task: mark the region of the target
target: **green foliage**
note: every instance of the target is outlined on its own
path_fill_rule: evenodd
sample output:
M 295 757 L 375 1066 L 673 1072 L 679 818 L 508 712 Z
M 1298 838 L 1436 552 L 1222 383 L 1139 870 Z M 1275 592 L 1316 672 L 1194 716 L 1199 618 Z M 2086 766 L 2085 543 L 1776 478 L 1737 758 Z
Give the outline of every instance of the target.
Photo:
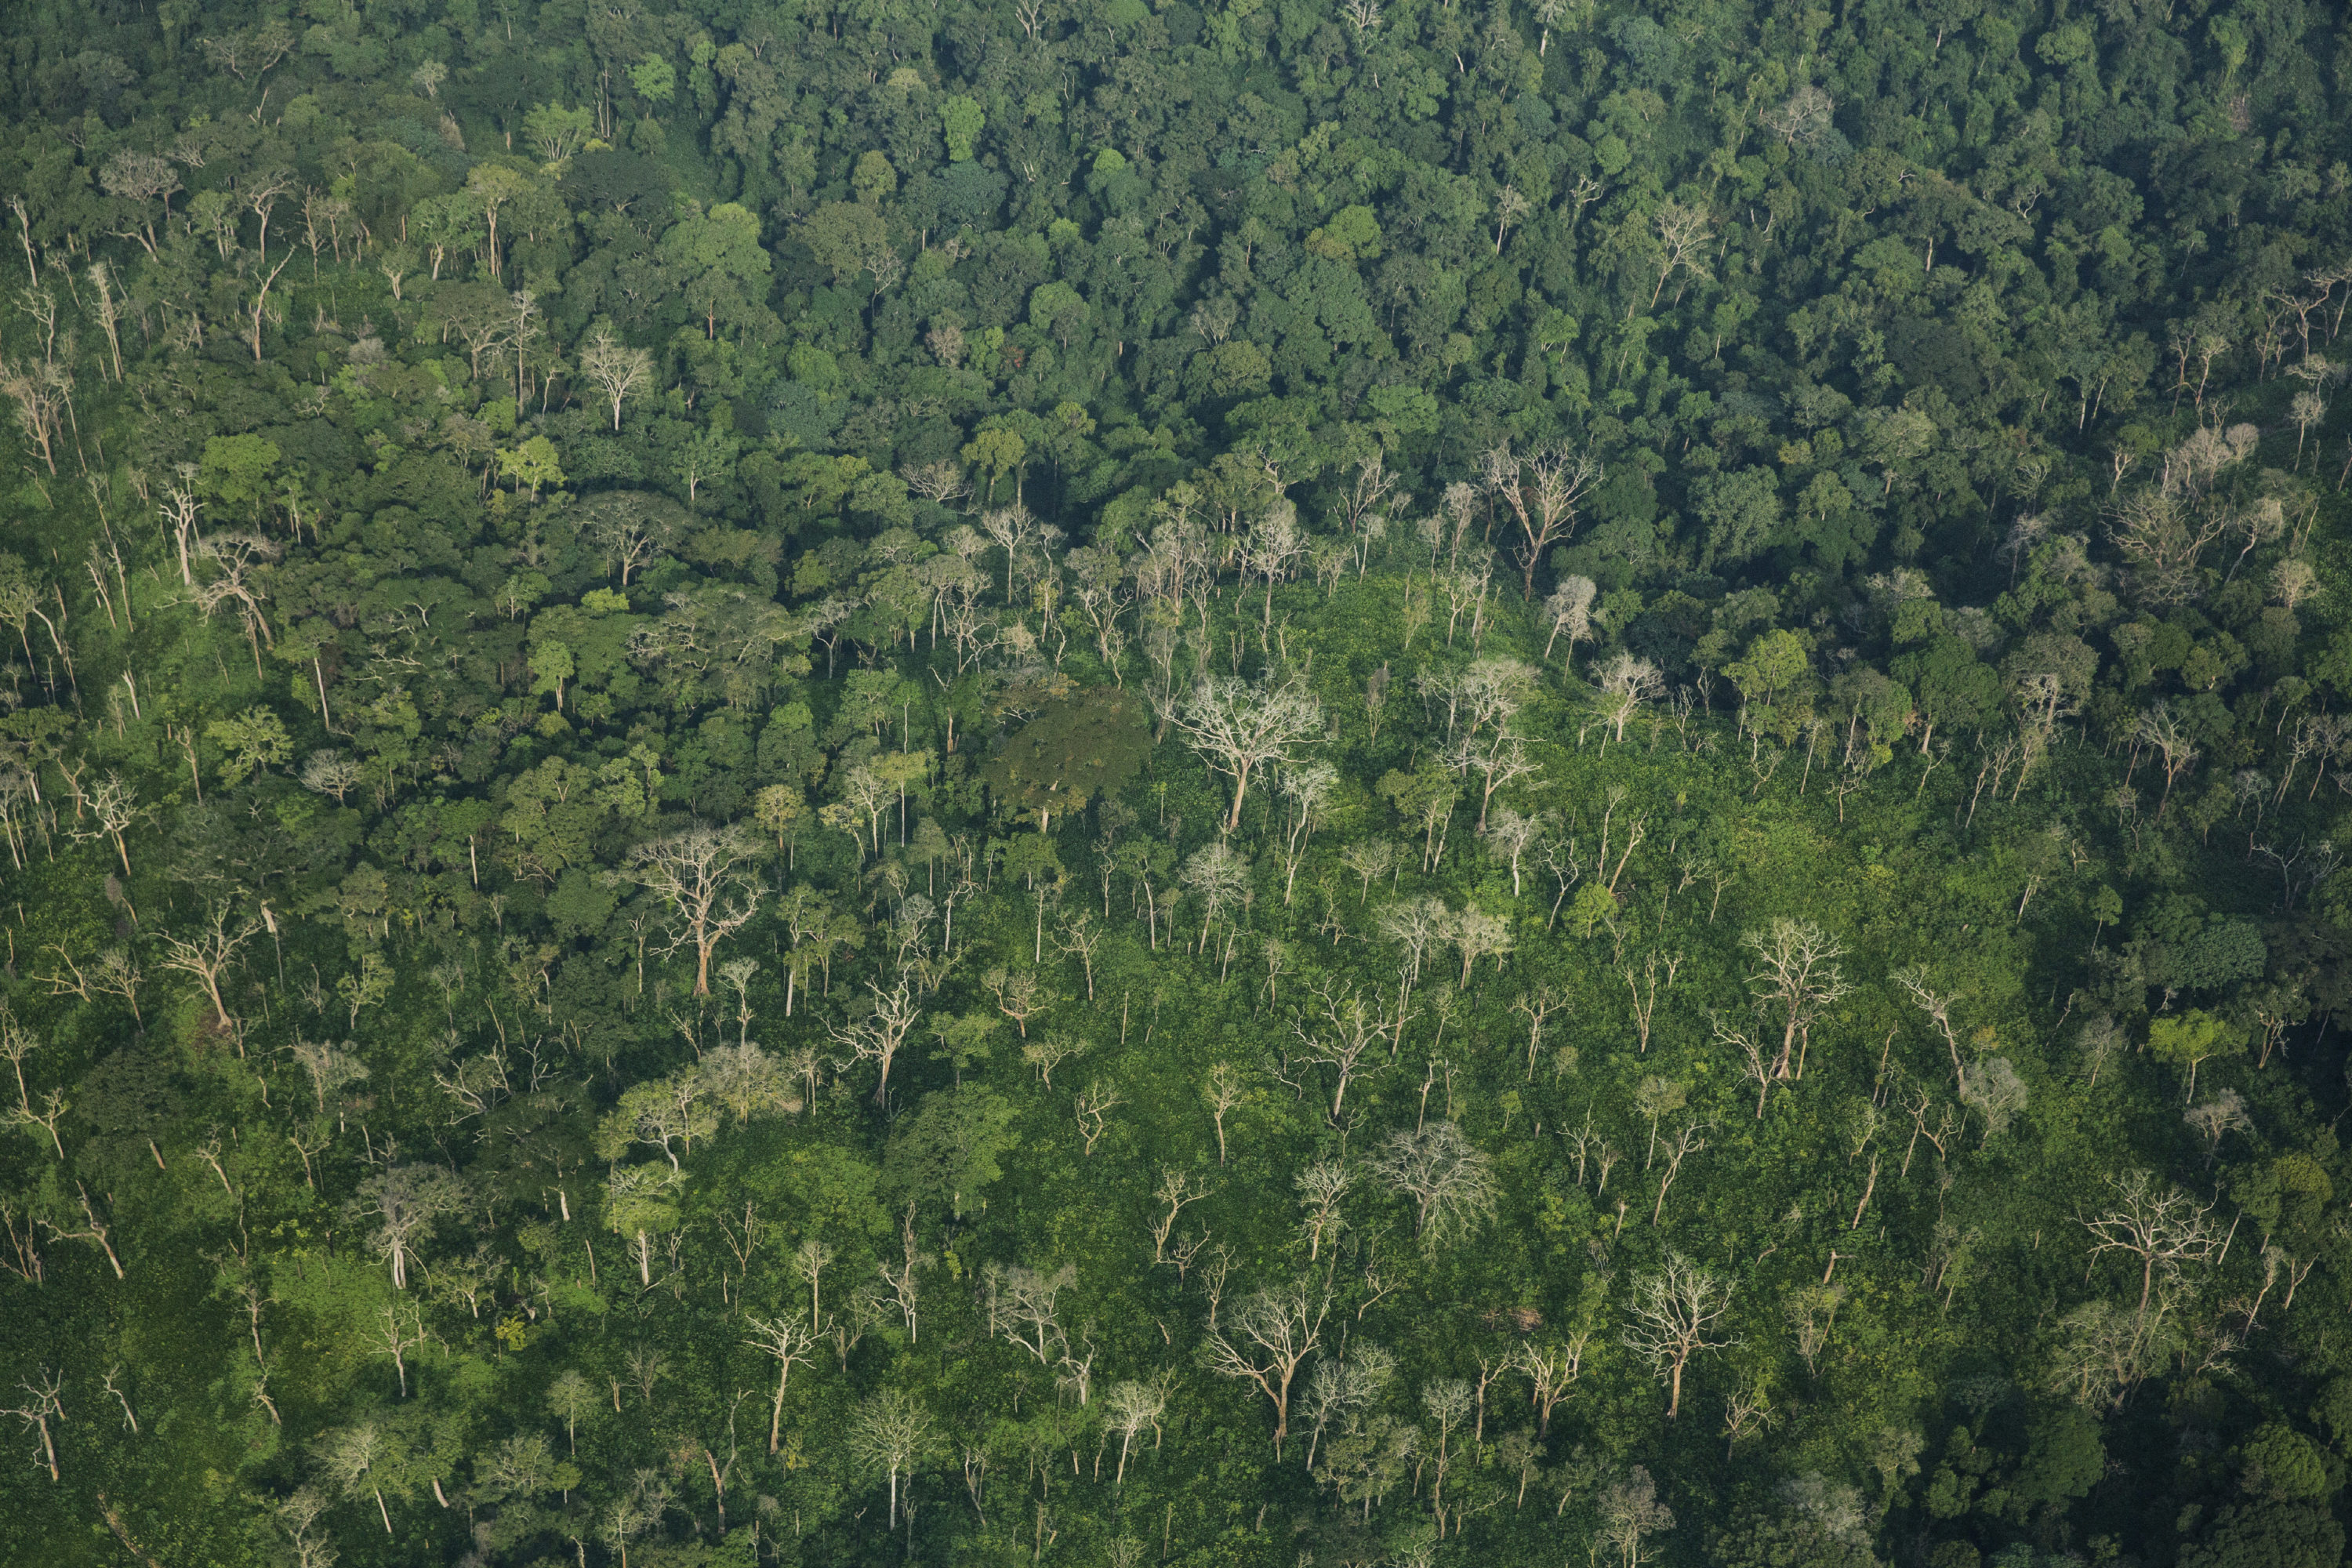
M 10 1561 L 257 1563 L 2317 1563 L 2337 1561 L 2352 1386 L 2343 1303 L 2340 1015 L 2352 998 L 2345 374 L 2352 165 L 2345 18 L 2315 5 L 1601 6 L 1370 4 L 263 5 L 166 0 L 14 14 L 0 151 L 0 395 L 13 455 L 0 519 L 0 1383 L 20 1462 L 0 1475 Z

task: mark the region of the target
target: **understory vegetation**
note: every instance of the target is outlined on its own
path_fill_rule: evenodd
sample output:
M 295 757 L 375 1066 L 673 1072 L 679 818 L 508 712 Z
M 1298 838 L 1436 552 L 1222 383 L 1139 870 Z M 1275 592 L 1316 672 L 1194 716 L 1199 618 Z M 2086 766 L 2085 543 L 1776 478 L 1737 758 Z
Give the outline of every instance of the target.
M 1704 1563 L 2323 1568 L 2341 1561 L 2352 1400 L 2344 1013 L 2352 995 L 2352 610 L 2343 382 L 2352 363 L 2352 31 L 2305 0 L 22 0 L 1 47 L 0 921 L 0 1559 L 36 1564 L 373 1565 Z

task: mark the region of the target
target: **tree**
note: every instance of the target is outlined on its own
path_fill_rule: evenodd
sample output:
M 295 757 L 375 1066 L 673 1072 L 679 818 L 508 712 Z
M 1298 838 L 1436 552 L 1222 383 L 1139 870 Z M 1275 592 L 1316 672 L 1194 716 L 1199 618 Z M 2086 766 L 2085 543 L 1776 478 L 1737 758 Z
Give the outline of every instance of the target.
M 1323 716 L 1319 701 L 1297 680 L 1249 682 L 1236 678 L 1207 675 L 1178 703 L 1171 716 L 1173 723 L 1215 771 L 1234 780 L 1235 793 L 1224 826 L 1228 834 L 1237 828 L 1249 782 L 1257 768 L 1286 759 L 1290 748 L 1320 732 Z
M 501 278 L 503 256 L 499 237 L 499 217 L 503 207 L 533 191 L 534 187 L 525 176 L 500 164 L 477 163 L 468 174 L 464 193 L 470 200 L 474 210 L 483 215 L 487 242 L 487 256 L 492 280 Z
M 1278 1460 L 1286 1434 L 1290 1391 L 1298 1368 L 1319 1344 L 1322 1328 L 1331 1305 L 1330 1296 L 1304 1278 L 1288 1285 L 1257 1289 L 1243 1299 L 1222 1324 L 1210 1328 L 1202 1350 L 1212 1373 L 1252 1384 L 1274 1405 L 1277 1415 L 1274 1445 Z
M 1465 1237 L 1494 1213 L 1496 1195 L 1490 1158 L 1469 1143 L 1451 1121 L 1438 1121 L 1414 1131 L 1397 1130 L 1366 1163 L 1371 1171 L 1401 1195 L 1409 1196 L 1416 1205 L 1416 1234 L 1428 1251 Z
M 1713 219 L 1706 210 L 1670 199 L 1662 205 L 1653 218 L 1657 233 L 1655 260 L 1660 271 L 1650 305 L 1654 309 L 1667 279 L 1678 269 L 1702 279 L 1711 276 L 1701 259 L 1713 237 Z
M 1160 1418 L 1167 1405 L 1167 1392 L 1158 1384 L 1126 1381 L 1114 1384 L 1107 1392 L 1104 1401 L 1104 1416 L 1107 1427 L 1119 1436 L 1121 1445 L 1118 1463 L 1115 1474 L 1115 1486 L 1123 1484 L 1124 1470 L 1134 1438 L 1147 1426 L 1158 1434 Z
M 850 1060 L 877 1062 L 879 1069 L 874 1100 L 878 1105 L 887 1103 L 889 1075 L 895 1059 L 919 1016 L 919 1009 L 911 988 L 903 976 L 887 992 L 877 981 L 866 982 L 871 1003 L 833 1031 L 833 1038 L 850 1052 Z
M 1693 1355 L 1723 1347 L 1730 1342 L 1717 1337 L 1721 1320 L 1728 1310 L 1732 1290 L 1730 1282 L 1678 1253 L 1669 1252 L 1661 1268 L 1636 1278 L 1624 1342 L 1670 1387 L 1669 1420 L 1678 1415 L 1684 1373 Z
M 1959 1099 L 1984 1120 L 1983 1143 L 2004 1130 L 2012 1118 L 2024 1109 L 2030 1098 L 2029 1089 L 2007 1058 L 1992 1057 L 1962 1072 L 1959 1086 Z
M 1563 444 L 1547 448 L 1527 461 L 1511 479 L 1505 495 L 1524 538 L 1523 598 L 1531 599 L 1536 570 L 1555 544 L 1565 544 L 1573 534 L 1578 512 L 1586 497 L 1605 479 L 1605 468 L 1589 448 L 1575 450 Z M 1561 590 L 1582 578 L 1562 579 Z M 1553 620 L 1553 630 L 1559 630 L 1559 620 Z
M 883 1470 L 888 1478 L 890 1498 L 887 1522 L 895 1530 L 901 1473 L 909 1471 L 927 1451 L 933 1433 L 929 1416 L 908 1392 L 893 1388 L 878 1393 L 858 1406 L 848 1422 L 846 1436 L 853 1455 L 864 1468 Z
M 2200 1205 L 2177 1186 L 2161 1184 L 2147 1171 L 2128 1171 L 2117 1183 L 2116 1203 L 2102 1214 L 2080 1219 L 2093 1237 L 2092 1257 L 2116 1252 L 2138 1259 L 2142 1265 L 2141 1289 L 2134 1317 L 2135 1336 L 2146 1321 L 2154 1288 L 2160 1275 L 2168 1280 L 2187 1263 L 2210 1260 L 2225 1240 L 2210 1218 L 2212 1205 Z
M 1003 1175 L 1001 1160 L 1022 1142 L 1013 1127 L 1019 1117 L 1014 1106 L 983 1085 L 967 1083 L 926 1096 L 895 1131 L 885 1161 L 886 1172 L 896 1189 L 924 1201 L 945 1200 L 956 1220 L 985 1205 L 984 1191 Z
M 1656 1499 L 1654 1484 L 1646 1468 L 1636 1464 L 1622 1480 L 1612 1481 L 1600 1500 L 1601 1540 L 1618 1551 L 1623 1568 L 1638 1568 L 1644 1537 L 1674 1527 L 1675 1521 L 1671 1510 Z
M 405 1446 L 386 1426 L 373 1419 L 330 1430 L 320 1437 L 317 1448 L 321 1473 L 348 1498 L 372 1497 L 378 1506 L 380 1517 L 388 1536 L 394 1533 L 383 1489 L 399 1472 L 407 1457 Z
M 215 1026 L 226 1031 L 232 1026 L 221 989 L 221 984 L 245 943 L 262 930 L 262 922 L 247 917 L 232 922 L 228 903 L 216 900 L 208 906 L 207 923 L 187 937 L 166 932 L 159 936 L 165 949 L 164 967 L 193 975 L 202 984 L 214 1008 Z
M 1771 1071 L 1777 1079 L 1801 1076 L 1801 1068 L 1792 1067 L 1800 1037 L 1809 1037 L 1811 1026 L 1848 989 L 1835 963 L 1845 954 L 1843 946 L 1817 925 L 1808 921 L 1781 917 L 1743 936 L 1742 944 L 1755 955 L 1758 966 L 1748 978 L 1761 1005 L 1780 1014 L 1784 1034 Z
M 1111 798 L 1139 772 L 1150 752 L 1150 737 L 1143 704 L 1134 694 L 1111 688 L 1096 688 L 1052 703 L 1013 735 L 980 772 L 1001 800 L 1036 818 L 1040 835 L 1050 833 L 1055 818 L 1085 809 L 1095 797 Z
M 779 1452 L 781 1411 L 792 1366 L 810 1363 L 819 1340 L 814 1328 L 793 1318 L 765 1318 L 751 1315 L 745 1320 L 751 1333 L 743 1342 L 779 1362 L 779 1377 L 772 1403 L 768 1450 L 772 1456 Z
M 1321 1245 L 1343 1228 L 1339 1204 L 1353 1184 L 1353 1175 L 1345 1165 L 1334 1161 L 1308 1166 L 1294 1179 L 1300 1203 L 1306 1213 L 1301 1226 L 1310 1242 L 1310 1263 L 1318 1260 Z
M 593 1413 L 598 1407 L 595 1391 L 576 1369 L 566 1369 L 549 1386 L 547 1400 L 550 1411 L 565 1423 L 568 1446 L 576 1454 L 576 1428 L 581 1419 Z
M 652 891 L 670 906 L 673 935 L 665 953 L 692 944 L 697 957 L 694 995 L 708 995 L 711 956 L 718 943 L 750 921 L 761 898 L 751 863 L 757 846 L 738 826 L 697 826 L 635 846 L 620 876 Z
M 2217 1153 L 2220 1140 L 2230 1131 L 2250 1130 L 2253 1124 L 2246 1110 L 2243 1097 L 2235 1089 L 2225 1089 L 2212 1100 L 2194 1107 L 2184 1113 L 2183 1122 L 2209 1143 L 2207 1164 L 2210 1169 Z
M 1603 721 L 1611 726 L 1612 739 L 1622 742 L 1624 726 L 1644 703 L 1654 700 L 1665 691 L 1663 675 L 1654 664 L 1620 649 L 1598 672 L 1597 681 Z
M 579 353 L 580 371 L 599 388 L 611 405 L 612 429 L 619 432 L 624 401 L 627 395 L 654 374 L 651 353 L 616 342 L 608 328 L 600 327 Z
M 406 1289 L 409 1261 L 434 1226 L 444 1217 L 462 1211 L 466 1205 L 465 1189 L 457 1178 L 438 1165 L 411 1163 L 391 1166 L 363 1180 L 348 1208 L 352 1218 L 372 1227 L 371 1246 L 377 1255 L 388 1260 L 394 1289 Z
M 2190 1009 L 2179 1015 L 2157 1018 L 2150 1023 L 2147 1046 L 2152 1056 L 2173 1066 L 2187 1068 L 2184 1104 L 2193 1100 L 2198 1071 L 2203 1062 L 2215 1057 L 2242 1055 L 2247 1044 L 2247 1032 L 2242 1025 L 2200 1009 Z

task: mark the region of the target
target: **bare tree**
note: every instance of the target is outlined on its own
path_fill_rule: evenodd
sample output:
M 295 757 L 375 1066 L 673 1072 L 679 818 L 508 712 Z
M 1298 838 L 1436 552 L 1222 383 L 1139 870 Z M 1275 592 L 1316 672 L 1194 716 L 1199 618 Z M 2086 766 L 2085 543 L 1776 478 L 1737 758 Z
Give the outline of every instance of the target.
M 76 839 L 108 838 L 115 845 L 127 879 L 130 875 L 125 832 L 147 812 L 138 805 L 131 786 L 118 775 L 110 773 L 84 794 L 79 795 L 78 804 L 89 812 L 89 826 L 87 832 L 69 826 L 66 831 Z
M 2183 1121 L 2194 1131 L 2207 1140 L 2209 1144 L 2207 1165 L 2210 1167 L 2217 1154 L 2220 1139 L 2229 1132 L 2250 1130 L 2252 1124 L 2242 1096 L 2236 1089 L 2224 1089 L 2212 1100 L 2184 1112 Z
M 1354 1177 L 1346 1166 L 1335 1161 L 1318 1163 L 1300 1172 L 1294 1181 L 1305 1213 L 1301 1226 L 1310 1243 L 1310 1263 L 1318 1260 L 1321 1245 L 1345 1226 L 1339 1205 L 1351 1187 Z
M 1985 1121 L 1980 1146 L 2005 1129 L 2011 1121 L 2027 1106 L 2030 1090 L 2009 1058 L 1992 1056 L 1962 1073 L 1958 1088 L 1959 1099 Z
M 1937 1027 L 1948 1047 L 1957 1082 L 1963 1078 L 1964 1069 L 1958 1045 L 1958 1035 L 1950 1016 L 1951 1005 L 1959 999 L 1958 994 L 1940 994 L 1930 988 L 1928 970 L 1923 965 L 1891 972 L 1889 976 L 1910 995 L 1914 1002 Z
M 1570 659 L 1577 642 L 1591 635 L 1591 608 L 1598 590 L 1591 578 L 1571 575 L 1562 579 L 1544 605 L 1543 616 L 1549 629 L 1545 650 L 1547 660 L 1553 644 L 1563 630 L 1569 634 Z
M 1576 450 L 1562 443 L 1545 449 L 1528 461 L 1509 500 L 1525 541 L 1522 598 L 1531 598 L 1534 574 L 1553 543 L 1563 543 L 1573 535 L 1577 513 L 1585 498 L 1606 477 L 1603 466 L 1589 448 Z
M 1166 1246 L 1183 1207 L 1209 1196 L 1210 1187 L 1176 1166 L 1164 1166 L 1155 1195 L 1155 1203 L 1167 1205 L 1166 1213 L 1149 1222 L 1155 1243 L 1155 1263 L 1166 1262 Z
M 1465 990 L 1475 962 L 1482 957 L 1496 956 L 1499 973 L 1501 956 L 1512 951 L 1513 940 L 1508 920 L 1468 905 L 1451 922 L 1450 937 L 1464 963 L 1456 990 Z
M 1780 137 L 1786 145 L 1809 149 L 1821 144 L 1832 128 L 1835 101 L 1829 94 L 1811 83 L 1801 84 L 1781 106 L 1760 112 L 1759 120 L 1765 129 Z
M 1469 1234 L 1494 1213 L 1496 1193 L 1491 1159 L 1468 1142 L 1451 1121 L 1439 1121 L 1413 1132 L 1398 1129 L 1367 1162 L 1370 1170 L 1391 1188 L 1417 1204 L 1416 1233 L 1430 1250 Z
M 126 1277 L 121 1259 L 110 1243 L 111 1222 L 102 1216 L 81 1183 L 76 1182 L 76 1195 L 82 1218 L 79 1226 L 76 1226 L 69 1216 L 60 1218 L 61 1211 L 54 1209 L 41 1215 L 41 1224 L 50 1231 L 53 1240 L 88 1240 L 105 1256 L 116 1278 L 121 1280 Z
M 1557 1406 L 1566 1399 L 1580 1376 L 1581 1359 L 1590 1339 L 1590 1331 L 1580 1331 L 1558 1342 L 1540 1343 L 1531 1339 L 1519 1342 L 1512 1351 L 1513 1363 L 1531 1379 L 1531 1402 L 1538 1411 L 1538 1439 L 1548 1436 L 1549 1418 Z
M 443 1217 L 465 1207 L 465 1192 L 457 1178 L 437 1165 L 412 1163 L 389 1166 L 363 1181 L 349 1207 L 352 1217 L 373 1226 L 372 1248 L 389 1262 L 395 1289 L 406 1288 L 408 1264 L 425 1236 Z
M 353 1042 L 344 1041 L 340 1047 L 331 1043 L 315 1042 L 298 1037 L 288 1049 L 313 1083 L 316 1110 L 324 1116 L 327 1098 L 347 1084 L 366 1079 L 370 1076 L 368 1067 L 355 1055 Z
M 1678 268 L 1702 279 L 1710 275 L 1702 258 L 1713 237 L 1713 218 L 1705 209 L 1669 199 L 1661 205 L 1654 218 L 1658 237 L 1658 247 L 1655 257 L 1660 271 L 1651 304 L 1654 309 L 1665 283 Z
M 1657 1500 L 1654 1481 L 1645 1468 L 1635 1464 L 1622 1480 L 1612 1482 L 1598 1500 L 1601 1521 L 1600 1542 L 1616 1549 L 1622 1568 L 1639 1568 L 1644 1537 L 1674 1527 L 1675 1520 L 1671 1509 Z
M 1666 1145 L 1668 1163 L 1663 1174 L 1654 1205 L 1652 1223 L 1654 1226 L 1662 1221 L 1664 1205 L 1679 1171 L 1679 1166 L 1689 1154 L 1704 1150 L 1707 1146 L 1701 1134 L 1712 1124 L 1693 1119 L 1685 1121 Z
M 1121 1447 L 1114 1485 L 1123 1484 L 1123 1473 L 1134 1440 L 1147 1426 L 1158 1434 L 1160 1418 L 1165 1411 L 1168 1398 L 1165 1388 L 1159 1384 L 1128 1381 L 1115 1384 L 1107 1391 L 1104 1408 L 1106 1427 L 1120 1436 Z
M 2116 1251 L 2142 1262 L 2142 1287 L 2134 1315 L 2135 1331 L 2146 1322 L 2151 1296 L 2159 1275 L 2170 1279 L 2187 1263 L 2209 1261 L 2220 1250 L 2224 1239 L 2211 1217 L 2212 1204 L 2199 1205 L 2189 1194 L 2168 1184 L 2161 1185 L 2147 1171 L 2133 1170 L 2119 1180 L 2115 1205 L 2100 1215 L 2080 1219 L 2094 1238 L 2091 1252 L 2094 1257 Z
M 388 1305 L 379 1310 L 383 1322 L 378 1331 L 380 1352 L 394 1361 L 398 1382 L 400 1398 L 406 1399 L 405 1376 L 405 1355 L 427 1339 L 417 1313 L 412 1306 L 404 1315 L 396 1307 Z
M 632 572 L 644 566 L 669 548 L 679 529 L 682 511 L 674 503 L 635 494 L 617 493 L 602 497 L 581 507 L 580 531 L 617 566 L 619 585 L 625 590 Z
M 931 1420 L 913 1395 L 901 1389 L 888 1389 L 870 1398 L 851 1415 L 846 1434 L 852 1454 L 864 1468 L 883 1469 L 887 1475 L 890 1491 L 888 1525 L 895 1530 L 901 1474 L 909 1470 L 931 1440 Z
M 1540 838 L 1548 826 L 1545 815 L 1529 816 L 1507 806 L 1495 814 L 1492 823 L 1482 830 L 1492 855 L 1508 865 L 1512 873 L 1514 898 L 1522 893 L 1521 861 L 1528 848 Z
M 2158 816 L 2160 820 L 2168 803 L 2169 792 L 2179 778 L 2196 763 L 2200 754 L 2189 730 L 2171 714 L 2167 704 L 2160 701 L 2142 714 L 2133 732 L 2134 748 L 2145 747 L 2157 752 L 2160 758 L 2165 782 Z
M 1220 1062 L 1212 1067 L 1202 1089 L 1202 1098 L 1212 1110 L 1220 1151 L 1220 1166 L 1226 1163 L 1226 1144 L 1225 1116 L 1244 1100 L 1247 1090 L 1237 1069 L 1230 1064 Z
M 1223 1325 L 1210 1330 L 1203 1346 L 1210 1369 L 1220 1375 L 1251 1383 L 1271 1401 L 1276 1412 L 1275 1445 L 1277 1460 L 1286 1436 L 1290 1391 L 1299 1367 L 1317 1348 L 1331 1302 L 1328 1293 L 1304 1278 L 1286 1286 L 1255 1289 L 1236 1305 Z
M 772 1405 L 772 1416 L 767 1450 L 772 1456 L 779 1451 L 781 1411 L 792 1366 L 810 1363 L 819 1342 L 814 1330 L 793 1318 L 764 1318 L 753 1316 L 745 1319 L 751 1334 L 742 1342 L 779 1361 L 779 1380 Z
M 1644 703 L 1654 700 L 1665 691 L 1663 675 L 1656 665 L 1622 649 L 1602 666 L 1597 677 L 1602 721 L 1612 726 L 1612 738 L 1622 742 L 1625 725 Z
M 1785 1032 L 1772 1069 L 1776 1079 L 1801 1076 L 1791 1065 L 1800 1037 L 1809 1037 L 1811 1025 L 1848 989 L 1835 963 L 1846 950 L 1813 922 L 1783 917 L 1775 920 L 1765 929 L 1747 933 L 1742 942 L 1756 956 L 1759 969 L 1748 977 L 1760 1004 L 1781 1015 Z
M 1647 1363 L 1670 1389 L 1669 1420 L 1677 1416 L 1684 1373 L 1694 1354 L 1723 1347 L 1730 1342 L 1717 1337 L 1720 1321 L 1728 1309 L 1732 1289 L 1730 1282 L 1677 1253 L 1669 1253 L 1660 1269 L 1637 1278 L 1624 1343 Z
M 1337 1076 L 1330 1115 L 1334 1121 L 1339 1118 L 1349 1083 L 1360 1074 L 1360 1064 L 1374 1046 L 1384 1042 L 1391 1028 L 1401 1029 L 1406 1018 L 1401 1003 L 1392 1016 L 1351 986 L 1337 990 L 1318 989 L 1323 1016 L 1321 1024 L 1310 1030 L 1304 1013 L 1294 1018 L 1293 1030 L 1305 1046 L 1307 1059 L 1335 1068 Z
M 1125 1101 L 1109 1085 L 1097 1081 L 1077 1095 L 1073 1107 L 1086 1156 L 1090 1158 L 1095 1144 L 1107 1131 L 1108 1113 Z
M 1526 1079 L 1531 1082 L 1547 1018 L 1555 1013 L 1568 1011 L 1568 1001 L 1554 986 L 1547 983 L 1530 993 L 1523 994 L 1512 1003 L 1512 1010 L 1528 1020 L 1529 1029 Z
M 320 1468 L 349 1499 L 371 1495 L 378 1504 L 381 1518 L 388 1537 L 394 1533 L 381 1489 L 379 1468 L 397 1458 L 397 1447 L 382 1427 L 371 1418 L 327 1433 L 319 1445 Z
M 601 329 L 578 351 L 581 373 L 598 387 L 610 405 L 613 430 L 619 431 L 625 397 L 640 384 L 652 376 L 654 365 L 649 352 L 618 342 L 606 329 Z
M 758 907 L 761 893 L 750 863 L 759 846 L 740 827 L 730 826 L 715 828 L 698 826 L 637 845 L 620 877 L 650 889 L 671 906 L 674 933 L 666 952 L 691 944 L 698 954 L 694 995 L 708 995 L 712 954 L 719 942 L 749 921 Z
M 1248 784 L 1256 769 L 1286 759 L 1292 746 L 1320 734 L 1323 716 L 1318 700 L 1298 680 L 1248 682 L 1236 678 L 1208 675 L 1175 706 L 1171 721 L 1216 772 L 1234 782 L 1234 801 L 1224 826 L 1228 833 L 1237 827 Z
M 1067 1265 L 1049 1274 L 1020 1266 L 1002 1266 L 991 1262 L 982 1270 L 991 1332 L 1033 1355 L 1042 1366 L 1051 1365 L 1068 1342 L 1058 1319 L 1058 1297 L 1076 1281 L 1076 1267 Z
M 1848 1295 L 1843 1283 L 1808 1284 L 1792 1292 L 1783 1307 L 1794 1334 L 1797 1350 L 1811 1375 L 1815 1371 L 1817 1359 L 1833 1331 L 1835 1316 Z
M 52 1419 L 60 1424 L 66 1419 L 61 1401 L 62 1375 L 43 1367 L 37 1381 L 20 1381 L 19 1388 L 30 1402 L 4 1413 L 16 1415 L 27 1429 L 37 1432 L 40 1447 L 35 1463 L 46 1466 L 53 1484 L 60 1479 L 60 1471 L 51 1423 Z
M 850 1060 L 872 1060 L 879 1065 L 879 1075 L 874 1100 L 877 1105 L 887 1103 L 888 1076 L 895 1058 L 919 1018 L 919 1011 L 908 983 L 902 977 L 887 992 L 871 979 L 866 984 L 872 998 L 872 1007 L 831 1030 L 833 1039 L 851 1051 Z

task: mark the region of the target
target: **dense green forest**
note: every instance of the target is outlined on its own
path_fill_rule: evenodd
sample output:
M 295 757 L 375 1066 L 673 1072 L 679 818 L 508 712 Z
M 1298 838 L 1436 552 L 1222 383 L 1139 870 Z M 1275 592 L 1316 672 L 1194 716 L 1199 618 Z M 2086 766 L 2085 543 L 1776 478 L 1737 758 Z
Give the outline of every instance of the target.
M 16 0 L 0 48 L 0 839 L 1 1561 L 156 1568 L 920 1563 L 2323 1568 L 2343 1560 L 2352 1409 L 2352 1161 L 2339 1146 L 2352 971 L 2352 31 L 2339 8 L 2295 0 Z

